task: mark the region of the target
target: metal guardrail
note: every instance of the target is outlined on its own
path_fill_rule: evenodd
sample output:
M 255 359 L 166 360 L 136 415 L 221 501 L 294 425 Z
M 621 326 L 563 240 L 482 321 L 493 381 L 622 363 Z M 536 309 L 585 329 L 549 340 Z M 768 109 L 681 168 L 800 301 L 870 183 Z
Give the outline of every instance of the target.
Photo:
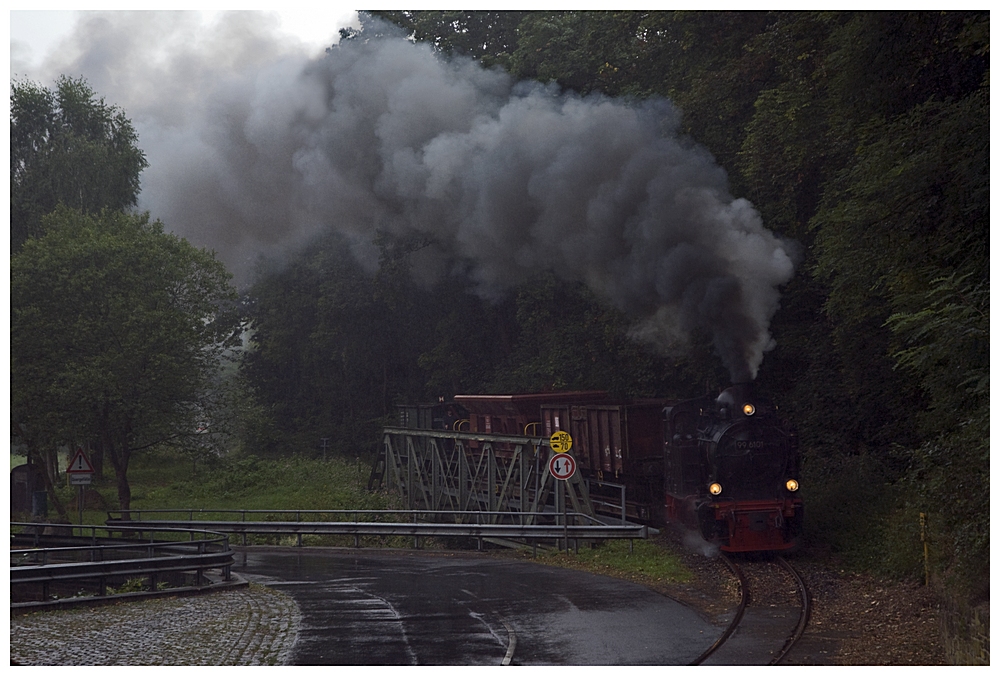
M 57 589 L 65 600 L 68 593 L 75 602 L 109 597 L 109 584 L 140 577 L 148 587 L 139 593 L 145 596 L 162 591 L 159 584 L 169 579 L 190 581 L 190 584 L 174 585 L 168 592 L 175 593 L 182 588 L 202 588 L 208 586 L 207 571 L 220 570 L 222 581 L 231 582 L 232 551 L 226 534 L 201 530 L 143 526 L 74 526 L 11 522 L 10 581 L 13 607 L 51 603 Z M 173 539 L 156 539 L 156 534 Z M 135 597 L 134 593 L 115 597 Z M 140 536 L 148 533 L 151 537 L 147 540 Z
M 151 528 L 181 528 L 198 526 L 215 531 L 242 535 L 244 545 L 248 534 L 277 535 L 297 535 L 300 546 L 302 535 L 313 534 L 354 536 L 356 546 L 360 546 L 360 537 L 369 536 L 499 538 L 533 540 L 561 540 L 568 546 L 568 540 L 641 539 L 648 537 L 648 528 L 643 525 L 627 523 L 609 525 L 591 516 L 574 512 L 494 512 L 435 510 L 215 510 L 194 509 L 173 510 L 150 510 L 108 511 L 108 528 L 114 528 L 119 523 L 143 524 Z M 247 515 L 295 515 L 295 519 L 247 521 Z M 186 515 L 188 519 L 148 519 L 153 515 L 173 514 Z M 203 517 L 224 514 L 240 517 L 227 520 L 209 519 Z M 330 520 L 302 520 L 303 516 L 313 518 L 318 515 L 328 516 Z M 129 514 L 129 520 L 121 521 L 121 514 Z
M 593 479 L 585 479 L 592 504 L 596 506 L 600 506 L 610 510 L 618 511 L 620 515 L 620 521 L 624 524 L 627 520 L 626 485 Z M 614 492 L 618 492 L 618 501 L 614 503 L 609 502 L 598 497 L 593 490 L 594 486 L 610 489 Z
M 35 552 L 32 563 L 38 564 L 57 563 L 60 554 L 68 554 L 70 562 L 78 560 L 80 552 L 91 551 L 91 561 L 103 560 L 101 556 L 119 549 L 130 550 L 138 548 L 155 549 L 169 548 L 180 542 L 190 542 L 198 540 L 215 541 L 219 539 L 220 533 L 190 528 L 166 531 L 160 531 L 160 535 L 171 535 L 171 539 L 156 539 L 156 532 L 146 528 L 137 527 L 109 529 L 106 525 L 82 525 L 39 523 L 12 523 L 11 542 L 20 548 L 15 552 L 22 562 L 25 552 Z M 20 528 L 22 532 L 15 532 L 14 527 Z M 148 533 L 149 539 L 144 538 Z
M 434 521 L 448 516 L 453 522 L 457 518 L 471 523 L 480 524 L 503 522 L 529 524 L 542 519 L 561 522 L 565 513 L 548 510 L 531 512 L 513 511 L 495 511 L 396 509 L 381 510 L 363 509 L 341 510 L 285 509 L 227 509 L 193 508 L 157 508 L 153 509 L 107 510 L 109 522 L 141 528 L 142 524 L 151 523 L 144 515 L 170 514 L 187 515 L 185 522 L 200 523 L 212 520 L 203 518 L 207 515 L 237 515 L 239 519 L 218 519 L 227 522 L 248 521 L 248 515 L 277 515 L 293 517 L 295 522 L 303 521 L 303 516 L 327 516 L 335 518 L 320 522 L 385 522 L 386 518 L 397 523 L 401 517 L 415 523 L 420 516 Z M 587 514 L 570 511 L 566 514 L 571 521 L 582 521 L 581 525 L 592 524 L 600 526 L 603 522 Z M 279 519 L 264 519 L 263 523 L 276 522 Z M 281 520 L 291 522 L 293 518 L 286 518 Z M 121 518 L 128 513 L 129 519 Z M 262 523 L 258 520 L 252 523 Z

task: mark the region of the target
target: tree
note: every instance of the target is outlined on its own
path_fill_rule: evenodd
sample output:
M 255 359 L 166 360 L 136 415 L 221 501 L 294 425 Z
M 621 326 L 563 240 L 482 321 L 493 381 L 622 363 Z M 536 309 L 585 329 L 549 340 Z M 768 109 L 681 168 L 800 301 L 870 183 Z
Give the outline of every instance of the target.
M 506 67 L 517 42 L 518 27 L 524 17 L 531 13 L 523 11 L 473 11 L 382 11 L 370 12 L 372 16 L 391 22 L 399 26 L 415 40 L 433 44 L 435 49 L 447 55 L 460 54 L 475 58 L 488 67 L 498 65 Z M 361 23 L 365 27 L 368 12 L 361 12 Z
M 542 272 L 520 286 L 515 301 L 517 334 L 510 354 L 495 370 L 488 389 L 498 392 L 580 390 L 608 390 L 614 397 L 627 398 L 654 396 L 690 396 L 698 391 L 698 380 L 673 360 L 652 352 L 647 344 L 630 337 L 630 328 L 633 324 L 625 314 L 610 307 L 595 296 L 582 284 L 568 284 L 557 279 L 553 273 Z M 711 370 L 709 364 L 719 361 L 706 351 L 697 350 L 702 374 Z M 688 355 L 689 362 L 697 358 Z
M 263 446 L 277 449 L 314 447 L 320 437 L 334 438 L 334 452 L 359 452 L 359 439 L 375 439 L 377 429 L 400 402 L 424 401 L 445 394 L 452 394 L 492 362 L 483 357 L 482 301 L 466 296 L 459 282 L 426 290 L 411 280 L 409 257 L 422 243 L 381 235 L 375 240 L 382 253 L 379 271 L 374 276 L 363 270 L 353 257 L 345 240 L 333 234 L 322 238 L 276 270 L 262 271 L 249 293 L 247 314 L 251 329 L 250 347 L 241 369 L 260 406 L 271 418 L 276 436 Z M 461 307 L 472 314 L 450 324 L 447 320 Z
M 229 283 L 230 275 L 212 253 L 198 249 L 177 236 L 165 233 L 160 221 L 150 222 L 148 216 L 105 211 L 95 216 L 61 206 L 43 220 L 45 235 L 28 240 L 11 261 L 11 411 L 22 438 L 36 444 L 86 440 L 102 451 L 115 470 L 120 508 L 129 509 L 131 496 L 127 476 L 130 460 L 136 452 L 161 444 L 197 444 L 212 404 L 210 385 L 228 350 L 238 345 L 238 319 L 233 307 L 237 296 Z
M 16 252 L 27 239 L 41 234 L 41 219 L 61 203 L 89 214 L 97 214 L 103 209 L 120 210 L 135 206 L 140 186 L 138 177 L 147 164 L 144 154 L 137 146 L 137 134 L 123 111 L 99 98 L 84 80 L 62 76 L 57 80 L 55 90 L 49 90 L 31 81 L 11 82 L 10 172 L 11 188 L 10 206 L 12 252 Z
M 955 318 L 965 314 L 950 312 L 949 307 L 974 308 L 969 317 L 982 317 L 982 308 L 988 308 L 989 244 L 989 114 L 987 86 L 956 102 L 930 101 L 890 124 L 875 124 L 856 151 L 854 162 L 831 182 L 824 207 L 815 218 L 818 272 L 832 283 L 827 306 L 851 330 L 853 323 L 879 311 L 875 319 L 883 324 L 891 312 L 900 318 L 889 325 L 904 342 L 925 347 L 893 350 L 904 365 L 921 378 L 934 414 L 937 431 L 953 426 L 969 407 L 965 381 L 988 369 L 988 328 L 984 337 L 980 326 L 963 335 Z

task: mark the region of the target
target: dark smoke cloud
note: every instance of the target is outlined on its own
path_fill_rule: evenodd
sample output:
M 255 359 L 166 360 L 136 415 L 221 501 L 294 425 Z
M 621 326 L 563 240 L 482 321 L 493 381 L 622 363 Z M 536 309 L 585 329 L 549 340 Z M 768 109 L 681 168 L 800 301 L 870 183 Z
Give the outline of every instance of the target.
M 400 39 L 349 41 L 324 58 L 311 58 L 278 41 L 254 15 L 235 15 L 202 40 L 193 40 L 187 16 L 112 13 L 95 15 L 81 25 L 57 72 L 84 75 L 104 97 L 124 107 L 136 125 L 151 166 L 144 174 L 140 206 L 195 243 L 214 248 L 242 281 L 255 257 L 300 247 L 330 227 L 349 237 L 359 260 L 371 267 L 377 260 L 374 231 L 425 237 L 434 243 L 419 252 L 413 269 L 427 282 L 460 270 L 470 275 L 482 297 L 497 297 L 541 269 L 551 269 L 567 280 L 578 280 L 638 319 L 633 334 L 665 347 L 682 348 L 694 330 L 707 330 L 735 381 L 751 380 L 772 343 L 767 327 L 780 302 L 778 288 L 794 274 L 790 246 L 768 231 L 750 202 L 729 195 L 726 175 L 706 150 L 678 135 L 680 113 L 665 99 L 631 104 L 601 97 L 579 98 L 539 84 L 512 82 L 507 75 L 460 58 L 446 63 L 424 46 Z

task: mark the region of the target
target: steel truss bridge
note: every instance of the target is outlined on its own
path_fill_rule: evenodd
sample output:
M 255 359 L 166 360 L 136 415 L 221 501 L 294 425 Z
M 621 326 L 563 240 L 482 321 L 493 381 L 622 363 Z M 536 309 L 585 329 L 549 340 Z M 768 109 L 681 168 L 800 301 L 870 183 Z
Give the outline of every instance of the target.
M 110 511 L 107 524 L 145 525 L 157 528 L 206 528 L 213 531 L 240 535 L 246 545 L 248 534 L 297 536 L 300 546 L 304 535 L 352 535 L 356 547 L 364 536 L 412 536 L 417 547 L 421 537 L 459 537 L 476 539 L 480 548 L 484 540 L 537 544 L 549 542 L 561 548 L 584 541 L 647 538 L 648 527 L 626 521 L 624 486 L 601 482 L 604 490 L 618 491 L 618 502 L 593 500 L 587 483 L 578 474 L 566 481 L 554 480 L 546 468 L 552 453 L 547 439 L 405 428 L 386 428 L 383 432 L 383 448 L 367 486 L 373 491 L 382 485 L 402 496 L 403 510 L 220 510 L 188 509 Z M 599 517 L 594 505 L 618 514 L 618 518 Z
M 369 483 L 369 490 L 383 484 L 401 495 L 408 509 L 451 514 L 457 523 L 481 522 L 486 514 L 490 524 L 519 524 L 523 526 L 553 525 L 581 529 L 581 538 L 587 528 L 592 532 L 591 538 L 645 538 L 649 533 L 647 527 L 629 523 L 625 519 L 625 487 L 617 484 L 599 482 L 603 488 L 619 492 L 620 500 L 616 503 L 592 499 L 589 482 L 582 479 L 579 472 L 567 481 L 554 480 L 547 468 L 549 459 L 554 455 L 547 439 L 539 437 L 477 434 L 448 431 L 390 427 L 383 430 L 383 448 Z M 595 505 L 618 512 L 620 516 L 615 522 L 599 518 Z

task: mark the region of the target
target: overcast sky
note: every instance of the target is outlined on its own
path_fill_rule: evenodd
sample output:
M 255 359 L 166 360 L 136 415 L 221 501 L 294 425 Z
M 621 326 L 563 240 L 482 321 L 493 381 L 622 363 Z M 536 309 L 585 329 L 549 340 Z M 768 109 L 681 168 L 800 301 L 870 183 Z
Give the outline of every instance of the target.
M 72 31 L 82 11 L 62 9 L 29 10 L 13 9 L 8 14 L 10 37 L 10 74 L 35 77 L 41 74 L 39 70 L 46 56 L 60 44 Z M 349 3 L 331 2 L 308 8 L 298 3 L 284 3 L 288 10 L 265 10 L 282 32 L 294 36 L 313 49 L 319 52 L 337 39 L 339 28 L 356 23 L 356 12 Z M 212 22 L 220 9 L 200 12 L 205 23 Z M 225 3 L 215 2 L 199 3 L 200 7 L 225 7 Z M 255 3 L 247 2 L 239 4 L 240 9 L 254 9 Z M 273 6 L 279 3 L 260 3 L 264 6 Z M 61 3 L 48 3 L 48 6 L 58 7 Z

